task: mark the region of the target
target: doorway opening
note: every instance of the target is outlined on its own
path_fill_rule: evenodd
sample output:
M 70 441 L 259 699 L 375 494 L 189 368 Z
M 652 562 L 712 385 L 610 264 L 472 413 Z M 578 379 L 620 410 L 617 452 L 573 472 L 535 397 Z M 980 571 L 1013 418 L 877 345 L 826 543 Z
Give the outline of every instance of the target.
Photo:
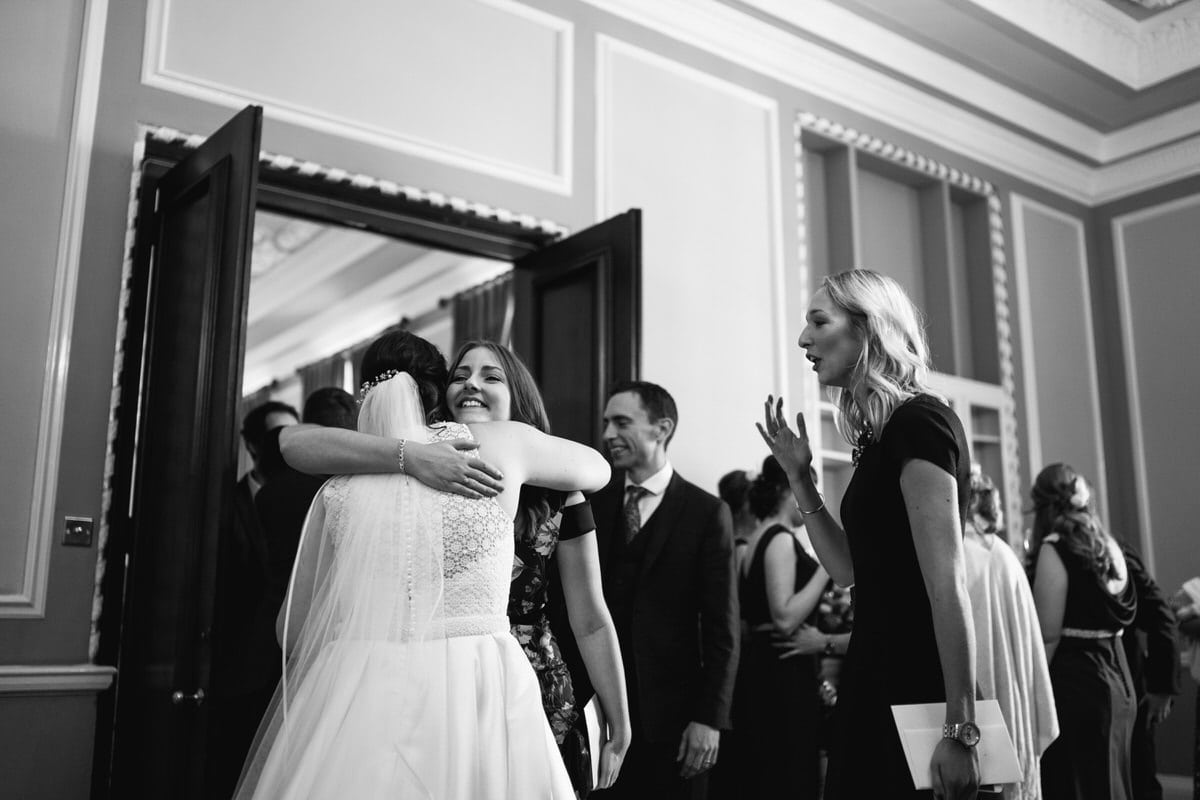
M 241 462 L 238 412 L 243 398 L 261 389 L 283 392 L 308 369 L 333 361 L 332 384 L 353 387 L 353 355 L 359 343 L 394 325 L 405 326 L 452 350 L 456 339 L 510 334 L 513 345 L 541 383 L 556 433 L 596 443 L 604 391 L 612 382 L 638 376 L 640 213 L 635 209 L 567 238 L 560 226 L 503 210 L 259 151 L 261 108 L 249 107 L 205 141 L 165 129 L 146 130 L 136 189 L 135 235 L 127 272 L 102 521 L 97 662 L 117 667 L 117 681 L 99 700 L 92 797 L 157 796 L 206 797 L 211 720 L 213 653 L 227 647 L 213 623 L 221 535 L 231 527 Z M 466 330 L 454 307 L 500 282 L 510 313 L 474 315 L 501 324 L 500 331 Z M 256 277 L 253 260 L 256 227 L 262 253 Z

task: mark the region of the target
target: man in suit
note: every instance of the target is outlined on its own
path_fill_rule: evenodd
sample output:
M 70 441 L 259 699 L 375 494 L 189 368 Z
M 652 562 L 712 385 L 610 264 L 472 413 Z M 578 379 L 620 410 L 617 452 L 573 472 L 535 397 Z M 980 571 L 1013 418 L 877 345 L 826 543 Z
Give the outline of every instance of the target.
M 1137 612 L 1132 626 L 1124 632 L 1122 639 L 1138 704 L 1138 711 L 1131 743 L 1131 779 L 1136 800 L 1163 800 L 1163 789 L 1157 778 L 1155 735 L 1157 727 L 1171 712 L 1174 698 L 1180 691 L 1178 671 L 1179 655 L 1176 618 L 1167 598 L 1150 575 L 1137 553 L 1126 544 L 1122 544 L 1130 581 L 1134 584 L 1137 600 Z
M 724 502 L 683 479 L 670 465 L 666 451 L 679 419 L 674 401 L 663 387 L 643 381 L 622 383 L 611 392 L 604 414 L 604 440 L 615 466 L 613 482 L 592 497 L 605 595 L 616 625 L 625 668 L 634 738 L 615 786 L 595 796 L 607 798 L 657 797 L 683 798 L 703 793 L 707 777 L 719 754 L 720 730 L 730 728 L 730 707 L 738 657 L 738 619 L 731 514 Z
M 274 634 L 274 617 L 265 601 L 270 591 L 268 545 L 253 499 L 278 471 L 279 465 L 266 458 L 268 434 L 274 429 L 300 421 L 293 406 L 271 400 L 250 410 L 244 417 L 241 434 L 254 466 L 240 478 L 233 493 L 233 524 L 221 531 L 212 636 L 213 657 L 209 696 L 210 713 L 206 797 L 224 800 L 232 795 L 248 750 L 281 674 L 281 653 Z

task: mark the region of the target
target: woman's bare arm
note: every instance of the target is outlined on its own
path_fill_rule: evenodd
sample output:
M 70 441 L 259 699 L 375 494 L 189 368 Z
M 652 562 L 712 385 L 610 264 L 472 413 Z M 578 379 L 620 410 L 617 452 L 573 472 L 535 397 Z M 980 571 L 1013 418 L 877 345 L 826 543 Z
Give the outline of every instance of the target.
M 327 475 L 338 474 L 391 473 L 400 471 L 400 440 L 337 428 L 303 424 L 284 427 L 280 433 L 280 450 L 286 462 L 295 469 L 311 474 Z M 478 443 L 467 438 L 439 443 L 422 443 L 409 440 L 404 443 L 404 471 L 432 488 L 475 498 L 496 496 L 503 489 L 502 474 L 492 465 L 477 457 Z
M 823 568 L 818 566 L 814 574 L 799 591 L 792 592 L 795 582 L 796 559 L 792 535 L 775 535 L 767 547 L 764 566 L 768 608 L 776 631 L 782 635 L 789 635 L 798 628 L 817 606 L 829 576 Z
M 975 722 L 975 643 L 972 614 L 966 582 L 966 572 L 955 477 L 933 463 L 922 459 L 911 459 L 902 464 L 900 483 L 918 560 L 932 612 L 934 632 L 942 668 L 947 707 L 945 723 Z M 931 768 L 935 793 L 951 797 L 973 796 L 979 782 L 978 754 L 944 738 L 935 748 Z
M 631 740 L 631 724 L 623 665 L 614 624 L 603 597 L 599 559 L 594 531 L 559 543 L 556 556 L 571 626 L 590 679 L 595 689 L 602 711 L 604 741 L 600 749 L 600 770 L 598 788 L 608 788 L 615 779 Z

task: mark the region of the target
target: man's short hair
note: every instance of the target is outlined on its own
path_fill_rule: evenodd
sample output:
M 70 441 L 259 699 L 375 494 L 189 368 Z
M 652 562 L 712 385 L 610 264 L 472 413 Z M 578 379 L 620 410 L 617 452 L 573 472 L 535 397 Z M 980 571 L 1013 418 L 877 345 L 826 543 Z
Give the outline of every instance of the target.
M 609 393 L 609 398 L 621 393 L 628 392 L 637 395 L 651 422 L 656 422 L 664 418 L 670 419 L 672 423 L 672 429 L 664 443 L 664 447 L 670 443 L 678 426 L 678 415 L 676 403 L 668 391 L 660 385 L 651 382 L 638 380 L 620 381 L 613 386 Z
M 268 417 L 274 413 L 287 413 L 298 420 L 300 416 L 292 405 L 278 401 L 269 401 L 254 408 L 244 416 L 242 425 L 241 434 L 247 444 L 257 450 L 261 450 L 267 433 L 266 422 Z
M 330 386 L 317 389 L 310 393 L 306 399 L 303 407 L 302 422 L 331 427 L 337 427 L 352 430 L 356 430 L 357 405 L 353 396 L 340 387 Z

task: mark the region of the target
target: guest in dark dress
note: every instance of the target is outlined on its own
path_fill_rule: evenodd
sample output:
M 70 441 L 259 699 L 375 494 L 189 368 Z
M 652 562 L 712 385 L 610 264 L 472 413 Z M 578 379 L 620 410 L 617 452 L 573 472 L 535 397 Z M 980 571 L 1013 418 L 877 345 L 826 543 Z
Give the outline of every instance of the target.
M 793 500 L 787 476 L 774 457 L 768 456 L 749 490 L 748 501 L 760 524 L 748 539 L 746 557 L 739 570 L 739 598 L 741 615 L 749 632 L 739 663 L 733 702 L 733 729 L 723 738 L 723 756 L 714 773 L 710 797 L 784 798 L 817 800 L 819 794 L 819 722 L 821 707 L 818 691 L 818 656 L 814 653 L 782 659 L 776 637 L 793 635 L 802 625 L 816 623 L 816 611 L 829 575 L 804 549 L 792 531 L 805 523 Z
M 1031 490 L 1035 512 L 1030 551 L 1036 560 L 1033 585 L 1034 597 L 1047 653 L 1061 733 L 1042 756 L 1042 785 L 1044 800 L 1132 800 L 1130 750 L 1136 713 L 1136 700 L 1120 632 L 1134 621 L 1138 601 L 1120 545 L 1104 528 L 1094 513 L 1086 480 L 1067 464 L 1053 464 L 1041 470 Z
M 762 435 L 786 471 L 817 556 L 838 585 L 855 585 L 855 628 L 842 666 L 824 797 L 830 800 L 932 796 L 915 790 L 890 709 L 893 704 L 947 702 L 944 733 L 929 764 L 934 794 L 951 799 L 976 797 L 979 780 L 978 729 L 974 721 L 975 645 L 966 581 L 962 533 L 969 492 L 970 456 L 962 425 L 952 409 L 927 390 L 929 355 L 918 312 L 897 282 L 872 271 L 854 270 L 827 277 L 812 298 L 799 343 L 822 384 L 833 389 L 840 410 L 838 424 L 847 441 L 855 443 L 855 472 L 841 504 L 842 529 L 829 513 L 811 475 L 812 453 L 802 413 L 796 416 L 797 431 L 790 429 L 779 399 L 768 397 Z
M 734 470 L 725 474 L 718 482 L 718 495 L 729 507 L 732 515 L 735 551 L 735 558 L 739 566 L 746 553 L 746 546 L 750 537 L 760 525 L 751 510 L 747 498 L 753 477 L 744 470 Z

